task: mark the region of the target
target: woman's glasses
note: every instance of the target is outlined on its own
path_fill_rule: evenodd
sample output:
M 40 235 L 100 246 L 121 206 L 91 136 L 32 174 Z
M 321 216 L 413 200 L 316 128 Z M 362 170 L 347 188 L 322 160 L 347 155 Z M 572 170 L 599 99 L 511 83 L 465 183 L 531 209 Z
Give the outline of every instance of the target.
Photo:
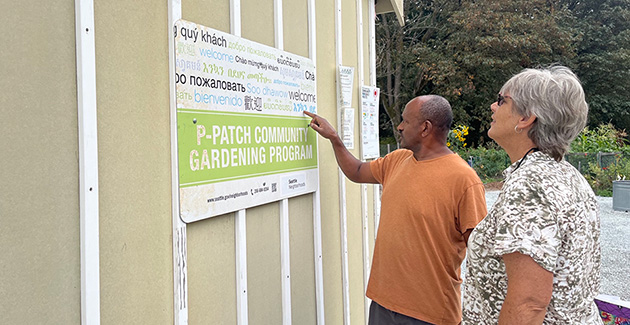
M 505 103 L 505 98 L 510 98 L 512 97 L 505 95 L 507 96 L 504 96 L 499 93 L 498 96 L 497 101 L 497 105 L 500 106 Z

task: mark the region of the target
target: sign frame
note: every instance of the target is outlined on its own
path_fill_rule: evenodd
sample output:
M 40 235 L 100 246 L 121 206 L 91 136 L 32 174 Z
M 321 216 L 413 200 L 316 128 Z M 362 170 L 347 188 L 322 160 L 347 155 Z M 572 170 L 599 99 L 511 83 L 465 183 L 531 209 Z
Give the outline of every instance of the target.
M 319 177 L 317 135 L 308 125 L 310 119 L 302 111 L 317 112 L 315 64 L 312 60 L 188 21 L 178 20 L 174 26 L 175 45 L 178 177 L 180 219 L 188 223 L 317 191 Z

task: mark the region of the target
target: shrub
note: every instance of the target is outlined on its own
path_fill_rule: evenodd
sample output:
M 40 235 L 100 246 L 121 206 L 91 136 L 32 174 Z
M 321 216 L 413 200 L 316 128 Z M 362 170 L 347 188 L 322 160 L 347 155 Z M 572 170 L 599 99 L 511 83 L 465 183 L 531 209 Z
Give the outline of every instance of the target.
M 482 147 L 476 148 L 467 148 L 466 136 L 469 134 L 469 127 L 464 125 L 458 124 L 449 133 L 447 139 L 447 146 L 454 152 L 458 154 L 471 165 L 481 179 L 485 182 L 503 178 L 502 172 L 511 164 L 507 153 L 503 150 L 495 147 L 487 148 Z
M 466 137 L 469 132 L 469 127 L 464 125 L 458 124 L 451 130 L 449 132 L 447 139 L 447 145 L 452 151 L 457 153 L 461 156 L 466 150 L 467 143 L 466 142 Z
M 468 161 L 481 179 L 485 182 L 492 179 L 503 178 L 502 172 L 510 165 L 510 160 L 506 152 L 501 149 L 478 147 L 480 148 L 469 149 L 461 156 Z
M 587 180 L 591 186 L 596 195 L 603 196 L 611 196 L 612 192 L 612 181 L 616 179 L 616 173 L 613 168 L 600 168 L 597 164 L 589 163 L 588 172 L 584 175 Z
M 600 196 L 612 196 L 612 182 L 616 180 L 623 180 L 630 179 L 630 160 L 622 158 L 618 156 L 615 162 L 605 167 L 601 167 L 598 165 L 593 163 L 589 163 L 588 170 L 584 175 L 595 193 Z
M 610 123 L 600 125 L 594 129 L 585 128 L 571 144 L 570 153 L 565 156 L 565 159 L 579 169 L 590 184 L 596 194 L 602 196 L 612 196 L 612 181 L 622 179 L 630 178 L 630 161 L 623 158 L 623 153 L 627 154 L 630 153 L 630 146 L 627 145 L 626 134 L 624 130 L 618 130 Z
M 592 130 L 587 127 L 581 132 L 571 144 L 570 148 L 570 152 L 579 153 L 616 152 L 627 150 L 626 146 L 627 142 L 625 138 L 626 134 L 625 131 L 618 130 L 610 123 L 608 124 L 601 124 L 596 129 Z

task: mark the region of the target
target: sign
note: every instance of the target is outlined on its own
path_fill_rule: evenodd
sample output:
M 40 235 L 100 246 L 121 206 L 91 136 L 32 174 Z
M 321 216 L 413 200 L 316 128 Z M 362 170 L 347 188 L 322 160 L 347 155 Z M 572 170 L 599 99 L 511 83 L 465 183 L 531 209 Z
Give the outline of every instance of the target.
M 350 107 L 352 102 L 352 98 L 354 77 L 354 67 L 340 66 L 339 69 L 340 90 L 341 96 L 341 107 Z
M 187 21 L 179 20 L 174 27 L 175 38 L 178 168 L 179 177 L 180 213 L 183 222 L 191 222 L 315 191 L 318 178 L 317 135 L 308 125 L 310 119 L 302 113 L 306 110 L 316 113 L 316 84 L 314 63 L 309 59 L 282 51 Z
M 354 124 L 355 108 L 343 108 L 342 125 L 342 140 L 344 144 L 347 149 L 354 149 Z
M 361 109 L 362 131 L 362 159 L 371 159 L 380 157 L 379 134 L 379 88 L 373 87 L 363 86 L 361 90 Z

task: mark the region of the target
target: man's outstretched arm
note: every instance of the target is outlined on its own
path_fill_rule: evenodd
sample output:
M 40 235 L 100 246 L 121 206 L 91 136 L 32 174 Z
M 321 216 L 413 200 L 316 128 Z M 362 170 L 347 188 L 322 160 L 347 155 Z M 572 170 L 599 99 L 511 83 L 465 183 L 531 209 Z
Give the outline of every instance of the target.
M 338 165 L 346 176 L 352 181 L 358 183 L 379 183 L 372 174 L 369 163 L 360 161 L 349 152 L 336 131 L 325 118 L 309 112 L 305 111 L 303 113 L 312 118 L 309 126 L 323 137 L 327 139 L 331 142 Z

